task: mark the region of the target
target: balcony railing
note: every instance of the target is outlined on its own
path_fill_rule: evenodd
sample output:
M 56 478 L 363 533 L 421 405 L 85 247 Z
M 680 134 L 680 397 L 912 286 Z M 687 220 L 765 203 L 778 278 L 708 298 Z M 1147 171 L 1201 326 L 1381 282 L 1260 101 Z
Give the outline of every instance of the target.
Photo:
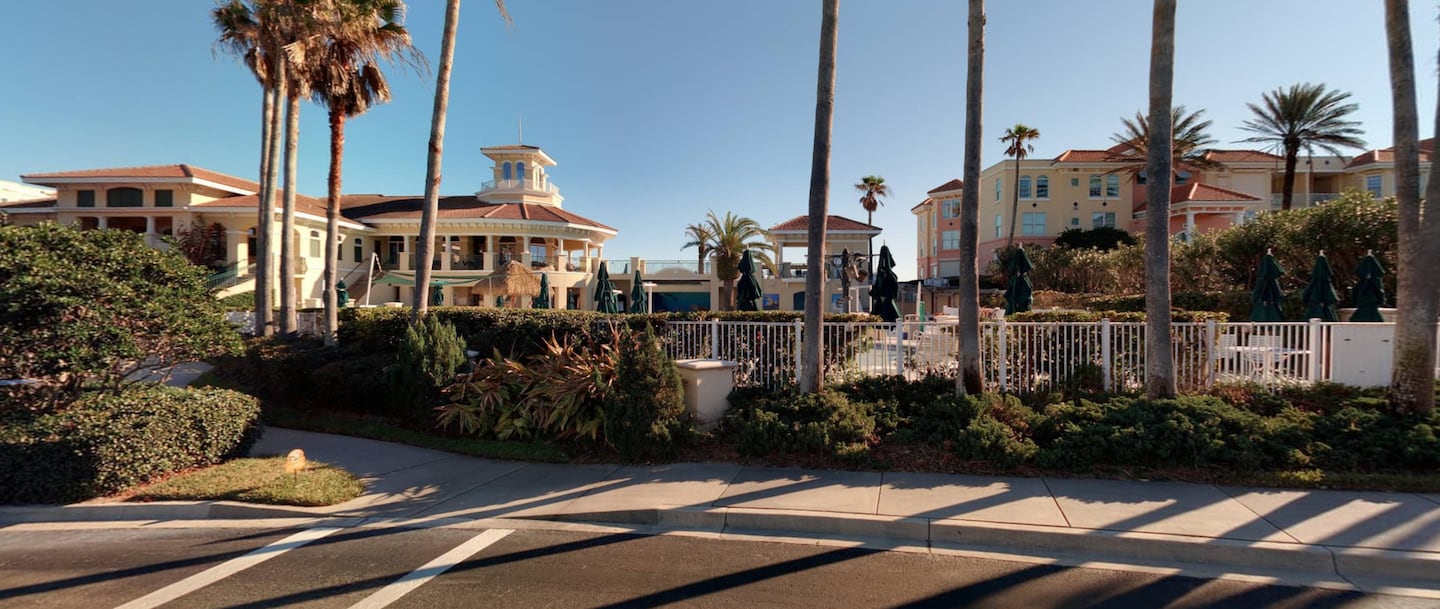
M 1311 194 L 1294 193 L 1292 196 L 1292 207 L 1296 208 L 1309 207 L 1340 198 L 1342 193 L 1309 193 Z M 1281 209 L 1283 202 L 1283 194 L 1272 194 L 1272 209 Z
M 514 179 L 506 180 L 493 180 L 482 183 L 481 192 L 496 190 L 525 190 L 552 193 L 558 192 L 558 187 L 552 183 L 548 181 L 542 183 L 532 180 L 518 180 Z
M 698 260 L 645 260 L 645 273 L 650 274 L 670 269 L 682 269 L 694 273 L 703 273 L 699 266 Z

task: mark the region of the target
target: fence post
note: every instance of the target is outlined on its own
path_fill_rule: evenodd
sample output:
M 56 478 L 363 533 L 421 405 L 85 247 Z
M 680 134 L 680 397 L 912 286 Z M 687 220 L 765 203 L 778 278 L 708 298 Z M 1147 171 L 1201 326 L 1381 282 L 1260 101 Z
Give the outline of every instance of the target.
M 1219 355 L 1217 351 L 1218 343 L 1217 323 L 1215 319 L 1211 318 L 1206 320 L 1206 339 L 1207 361 L 1205 382 L 1207 387 L 1213 386 L 1218 373 L 1219 359 Z
M 718 319 L 712 319 L 710 324 L 711 328 L 710 337 L 710 355 L 712 359 L 720 359 L 720 353 L 718 349 L 719 341 L 719 335 L 720 323 Z
M 1323 360 L 1321 356 L 1324 346 L 1323 342 L 1321 319 L 1311 318 L 1308 322 L 1308 343 L 1309 361 L 1308 380 L 1312 383 L 1319 381 L 1323 377 L 1322 364 Z
M 998 339 L 997 343 L 998 359 L 998 376 L 1000 388 L 1002 392 L 1008 391 L 1008 370 L 1007 339 L 1006 322 L 1003 318 L 998 321 L 997 329 Z
M 801 366 L 803 358 L 802 353 L 802 342 L 803 320 L 796 320 L 794 323 L 793 336 L 794 334 L 794 374 L 795 380 L 798 384 L 801 374 Z
M 1112 359 L 1113 355 L 1111 343 L 1111 320 L 1108 318 L 1101 318 L 1100 324 L 1101 360 L 1103 385 L 1107 391 L 1113 389 L 1113 366 Z

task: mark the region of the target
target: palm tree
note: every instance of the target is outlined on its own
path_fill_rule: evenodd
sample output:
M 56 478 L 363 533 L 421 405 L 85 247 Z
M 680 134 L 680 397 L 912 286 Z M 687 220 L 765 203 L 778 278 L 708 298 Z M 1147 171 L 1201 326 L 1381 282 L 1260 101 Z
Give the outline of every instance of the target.
M 1150 76 L 1148 136 L 1145 142 L 1148 164 L 1147 201 L 1145 263 L 1146 292 L 1145 387 L 1147 396 L 1152 399 L 1172 398 L 1177 394 L 1172 354 L 1169 272 L 1169 234 L 1170 180 L 1152 178 L 1172 175 L 1174 156 L 1173 124 L 1177 113 L 1172 107 L 1173 94 L 1175 25 L 1176 0 L 1154 0 Z
M 425 196 L 416 254 L 416 269 L 412 321 L 417 324 L 427 309 L 429 299 L 425 286 L 429 285 L 434 254 L 435 224 L 438 213 L 438 197 L 445 125 L 449 99 L 449 87 L 453 63 L 460 4 L 460 0 L 448 0 L 442 40 L 441 57 L 437 80 L 427 161 Z M 496 7 L 507 26 L 512 24 L 503 0 L 495 0 Z
M 1183 104 L 1172 108 L 1170 159 L 1172 180 L 1184 166 L 1199 170 L 1213 170 L 1222 169 L 1224 165 L 1208 157 L 1210 147 L 1217 141 L 1207 132 L 1214 122 L 1203 119 L 1204 109 L 1190 113 Z M 1149 162 L 1151 136 L 1150 119 L 1138 110 L 1133 118 L 1122 118 L 1122 131 L 1111 136 L 1112 141 L 1117 142 L 1123 150 L 1112 159 L 1121 162 L 1123 166 L 1117 170 L 1138 173 L 1146 169 Z M 1168 189 L 1171 184 L 1165 181 L 1161 181 Z
M 734 282 L 739 276 L 738 266 L 745 251 L 750 249 L 755 260 L 774 270 L 774 263 L 769 254 L 774 251 L 774 246 L 765 241 L 769 234 L 755 220 L 728 212 L 723 218 L 717 217 L 711 210 L 702 224 L 709 237 L 707 248 L 712 259 L 716 275 L 723 283 L 722 308 L 729 310 L 734 308 Z
M 270 254 L 274 207 L 274 181 L 271 169 L 275 157 L 272 145 L 276 140 L 273 126 L 280 82 L 276 77 L 280 54 L 272 52 L 274 40 L 267 21 L 262 23 L 261 7 L 242 0 L 231 0 L 212 9 L 211 19 L 219 34 L 215 47 L 241 58 L 262 87 L 262 135 L 259 176 L 258 213 L 256 233 L 255 312 L 257 335 L 267 336 L 273 333 L 271 292 L 272 262 Z
M 682 249 L 693 247 L 697 248 L 697 274 L 705 275 L 705 261 L 708 256 L 712 236 L 705 221 L 700 223 L 688 225 L 686 231 L 687 242 L 682 245 Z
M 1020 163 L 1034 148 L 1030 142 L 1040 137 L 1040 131 L 1019 123 L 1007 130 L 1000 140 L 1008 144 L 1005 154 L 1013 158 L 1015 162 L 1015 185 L 1012 200 L 1012 208 L 1010 229 L 1006 247 L 1007 251 L 1013 244 L 1017 224 L 1020 169 Z
M 855 188 L 862 193 L 859 203 L 867 212 L 867 224 L 873 225 L 873 214 L 883 203 L 880 198 L 887 197 L 890 193 L 883 177 L 873 175 L 863 176 L 860 183 L 855 184 Z M 873 245 L 873 235 L 871 235 L 867 247 L 867 260 L 874 258 Z
M 1436 337 L 1433 325 L 1437 315 L 1436 293 L 1440 291 L 1440 278 L 1432 270 L 1440 257 L 1440 191 L 1436 185 L 1437 167 L 1432 165 L 1429 191 L 1421 208 L 1419 177 L 1418 125 L 1414 63 L 1410 30 L 1408 0 L 1385 0 L 1385 12 L 1393 106 L 1393 121 L 1398 211 L 1398 244 L 1397 305 L 1398 311 L 1390 392 L 1393 405 L 1402 411 L 1425 412 L 1434 408 L 1434 372 L 1436 365 Z
M 811 177 L 808 203 L 807 266 L 805 289 L 806 298 L 803 330 L 802 363 L 799 373 L 799 390 L 806 393 L 819 392 L 822 379 L 820 367 L 822 359 L 822 295 L 824 291 L 824 273 L 819 271 L 824 263 L 826 225 L 828 217 L 828 191 L 830 175 L 830 157 L 833 116 L 839 0 L 822 0 L 822 21 L 819 50 L 816 105 Z
M 1340 148 L 1363 148 L 1366 143 L 1357 136 L 1363 134 L 1358 121 L 1344 120 L 1359 107 L 1355 104 L 1346 102 L 1351 96 L 1349 92 L 1327 91 L 1324 84 L 1296 83 L 1287 89 L 1279 88 L 1262 94 L 1262 105 L 1246 104 L 1256 118 L 1244 122 L 1241 129 L 1258 134 L 1240 141 L 1269 144 L 1283 151 L 1285 159 L 1285 170 L 1282 191 L 1282 211 L 1291 209 L 1298 156 L 1301 149 L 1312 155 L 1315 147 L 1334 155 L 1342 155 Z
M 970 0 L 968 22 L 969 43 L 966 82 L 965 131 L 963 171 L 964 185 L 961 200 L 959 286 L 962 296 L 959 303 L 958 356 L 957 395 L 970 394 L 979 395 L 983 390 L 983 379 L 980 366 L 979 325 L 978 250 L 978 188 L 981 164 L 982 118 L 985 14 L 983 0 Z
M 312 84 L 312 100 L 328 109 L 331 155 L 328 179 L 327 220 L 323 300 L 325 312 L 324 336 L 326 344 L 335 344 L 338 319 L 336 292 L 340 246 L 339 220 L 341 204 L 341 170 L 343 162 L 345 125 L 348 118 L 363 115 L 371 106 L 387 103 L 391 97 L 389 85 L 377 62 L 383 60 L 404 60 L 418 67 L 423 59 L 412 44 L 410 35 L 402 23 L 406 6 L 401 0 L 341 0 L 333 6 L 323 39 L 315 53 L 309 80 Z

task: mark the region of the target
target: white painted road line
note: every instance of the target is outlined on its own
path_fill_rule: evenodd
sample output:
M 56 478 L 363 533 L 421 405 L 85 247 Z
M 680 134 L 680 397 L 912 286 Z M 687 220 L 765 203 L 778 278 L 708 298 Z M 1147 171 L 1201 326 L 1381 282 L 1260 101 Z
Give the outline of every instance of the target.
M 152 609 L 219 581 L 229 576 L 254 566 L 279 555 L 341 530 L 332 526 L 308 529 L 196 574 L 115 608 L 118 609 Z
M 369 597 L 354 605 L 349 609 L 381 609 L 391 604 L 432 579 L 513 532 L 508 529 L 491 529 L 483 532 L 412 572 L 379 590 Z

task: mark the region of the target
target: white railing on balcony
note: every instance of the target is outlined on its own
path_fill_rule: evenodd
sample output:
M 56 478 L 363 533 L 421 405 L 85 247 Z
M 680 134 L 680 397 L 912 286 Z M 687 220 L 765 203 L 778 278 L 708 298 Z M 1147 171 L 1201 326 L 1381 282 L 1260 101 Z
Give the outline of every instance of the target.
M 1315 193 L 1305 194 L 1296 192 L 1292 196 L 1292 207 L 1296 208 L 1309 207 L 1340 198 L 1343 193 Z M 1283 194 L 1272 194 L 1272 209 L 1280 209 L 1283 203 Z
M 558 187 L 553 183 L 548 181 L 540 182 L 533 180 L 502 179 L 483 182 L 481 192 L 497 190 L 522 190 L 535 191 L 547 193 L 553 193 L 558 192 Z
M 644 260 L 644 272 L 646 275 L 672 269 L 679 269 L 695 273 L 702 273 L 698 260 Z

